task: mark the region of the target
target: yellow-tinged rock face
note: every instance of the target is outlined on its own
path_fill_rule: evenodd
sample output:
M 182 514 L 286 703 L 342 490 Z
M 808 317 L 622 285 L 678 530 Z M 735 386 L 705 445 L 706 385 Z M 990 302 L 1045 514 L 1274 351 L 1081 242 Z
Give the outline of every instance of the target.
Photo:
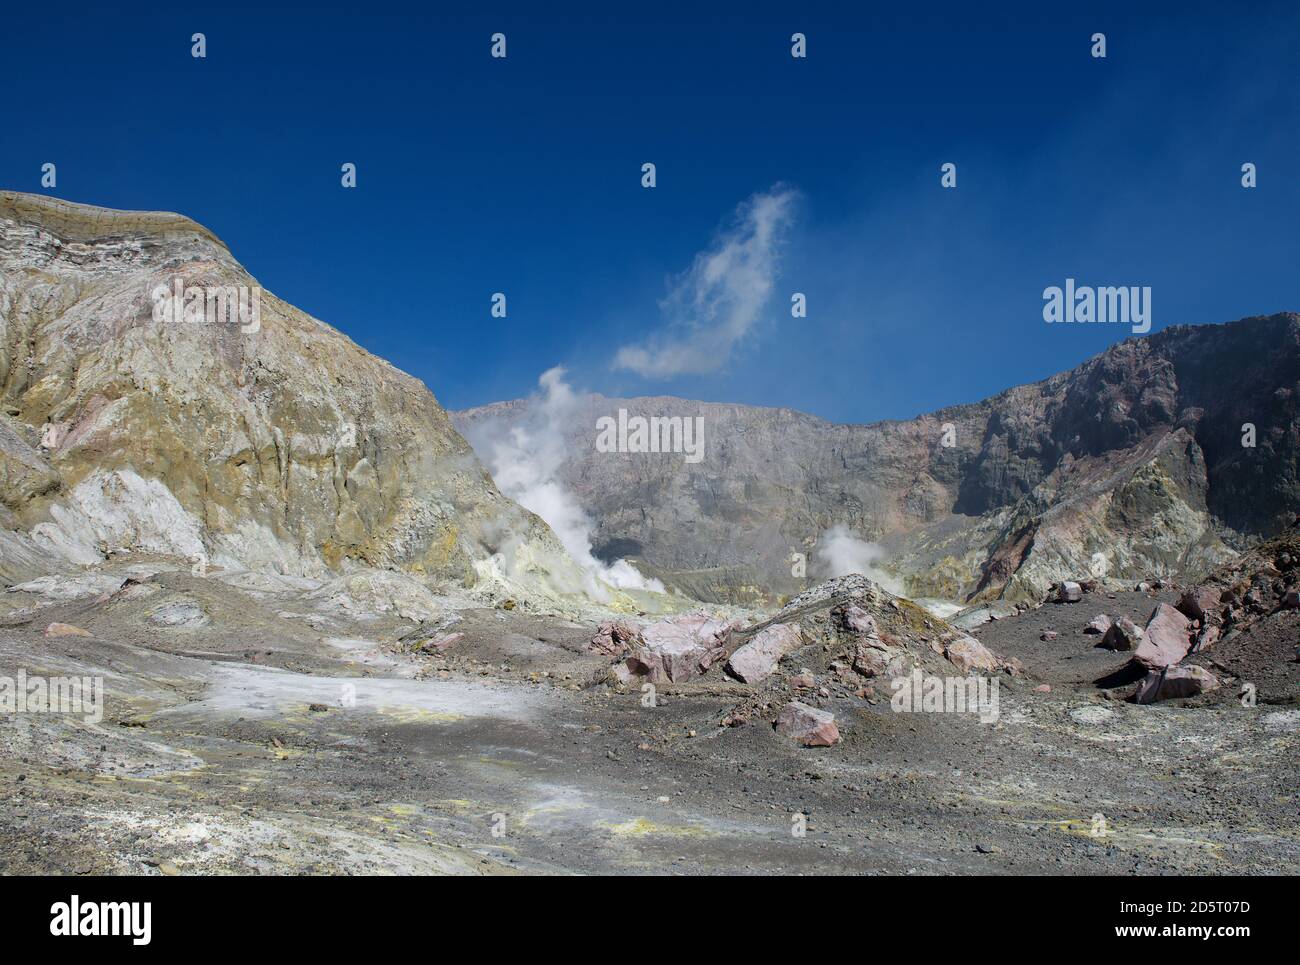
M 42 551 L 83 563 L 119 545 L 311 576 L 352 563 L 414 571 L 436 579 L 472 580 L 474 561 L 490 557 L 505 534 L 564 555 L 543 523 L 502 496 L 425 385 L 361 349 L 341 333 L 265 292 L 212 233 L 178 214 L 119 212 L 15 193 L 0 193 L 0 373 L 5 377 L 0 432 L 0 500 L 11 517 L 0 520 Z

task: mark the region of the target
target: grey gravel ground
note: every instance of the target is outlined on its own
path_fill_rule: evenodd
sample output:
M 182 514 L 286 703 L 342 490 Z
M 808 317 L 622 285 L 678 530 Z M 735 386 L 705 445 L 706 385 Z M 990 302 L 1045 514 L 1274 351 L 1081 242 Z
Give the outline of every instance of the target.
M 1027 677 L 1002 680 L 999 720 L 986 725 L 967 714 L 895 714 L 885 698 L 834 697 L 820 702 L 835 713 L 844 741 L 831 749 L 795 747 L 760 718 L 732 728 L 719 723 L 753 691 L 719 677 L 659 688 L 657 707 L 644 707 L 641 693 L 591 684 L 608 660 L 583 651 L 593 626 L 449 599 L 442 623 L 465 636 L 443 655 L 412 654 L 395 642 L 415 625 L 397 616 L 338 612 L 286 589 L 253 592 L 179 570 L 148 579 L 125 597 L 64 600 L 28 593 L 8 594 L 0 629 L 0 674 L 103 673 L 109 691 L 103 722 L 33 714 L 0 715 L 0 871 L 8 873 L 742 873 L 1027 874 L 1292 873 L 1300 860 L 1296 791 L 1300 714 L 1294 696 L 1249 708 L 1232 699 L 1140 707 L 1098 694 L 1090 679 L 1121 659 L 1095 651 L 1080 631 L 1097 607 L 1045 608 L 980 628 L 980 640 L 1027 665 Z M 42 632 L 54 620 L 87 629 L 93 636 L 48 638 Z M 790 673 L 824 655 L 816 644 L 789 660 Z M 1151 601 L 1125 598 L 1107 602 L 1138 617 Z M 1060 635 L 1050 646 L 1037 638 L 1049 622 Z

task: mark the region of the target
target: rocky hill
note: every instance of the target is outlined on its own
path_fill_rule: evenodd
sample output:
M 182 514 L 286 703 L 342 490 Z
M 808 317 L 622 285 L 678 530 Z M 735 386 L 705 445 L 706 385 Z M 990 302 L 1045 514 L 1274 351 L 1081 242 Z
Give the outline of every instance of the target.
M 94 564 L 116 549 L 178 555 L 207 563 L 317 576 L 354 566 L 398 569 L 435 580 L 470 583 L 499 549 L 565 558 L 546 525 L 502 496 L 425 385 L 368 353 L 334 329 L 264 291 L 211 232 L 178 214 L 115 211 L 11 192 L 0 192 L 0 577 L 13 581 L 74 564 Z
M 568 425 L 564 477 L 596 524 L 593 541 L 598 554 L 628 557 L 706 598 L 734 598 L 803 586 L 791 573 L 791 553 L 808 554 L 825 531 L 840 524 L 882 547 L 884 567 L 903 578 L 909 594 L 961 600 L 1037 598 L 1056 580 L 1091 576 L 1124 580 L 1201 575 L 1255 537 L 1270 535 L 1289 525 L 1300 504 L 1300 316 L 1288 313 L 1219 325 L 1181 326 L 1122 342 L 1074 369 L 973 404 L 955 406 L 906 421 L 841 426 L 791 410 L 693 402 L 665 397 L 623 399 L 588 396 Z M 596 421 L 623 408 L 629 415 L 703 417 L 706 448 L 698 463 L 673 454 L 596 451 Z M 530 403 L 517 400 L 458 413 L 455 422 L 468 435 L 517 420 Z M 1254 426 L 1254 446 L 1243 445 L 1246 423 Z

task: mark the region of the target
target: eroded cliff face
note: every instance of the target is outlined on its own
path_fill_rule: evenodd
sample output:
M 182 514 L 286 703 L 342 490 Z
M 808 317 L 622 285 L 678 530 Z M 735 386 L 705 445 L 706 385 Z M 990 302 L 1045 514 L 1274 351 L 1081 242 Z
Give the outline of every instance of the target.
M 1039 597 L 1055 580 L 1093 576 L 1128 580 L 1202 574 L 1250 538 L 1278 532 L 1300 511 L 1300 316 L 1284 314 L 1219 325 L 1171 328 L 1150 337 L 1129 339 L 1074 369 L 977 403 L 952 407 L 910 421 L 838 426 L 798 412 L 660 398 L 613 399 L 589 396 L 570 427 L 565 478 L 596 522 L 596 550 L 635 558 L 660 575 L 679 574 L 679 583 L 717 597 L 764 585 L 780 593 L 800 584 L 791 575 L 790 553 L 807 553 L 820 534 L 839 523 L 887 549 L 886 567 L 904 578 L 910 594 L 960 600 Z M 705 457 L 693 465 L 678 454 L 596 452 L 596 420 L 622 409 L 637 415 L 704 417 Z M 456 414 L 457 423 L 466 431 L 490 419 L 509 423 L 527 403 L 513 401 Z M 1255 425 L 1255 447 L 1241 445 L 1246 423 Z
M 257 290 L 257 283 L 210 231 L 176 214 L 120 212 L 5 191 L 0 196 L 0 537 L 0 576 L 11 579 L 61 563 L 91 564 L 116 547 L 189 556 L 216 564 L 318 576 L 354 565 L 399 569 L 438 580 L 472 583 L 494 551 L 527 546 L 539 556 L 565 557 L 545 524 L 501 495 L 426 386 L 368 353 L 328 325 L 261 290 L 259 319 L 156 313 L 156 290 Z

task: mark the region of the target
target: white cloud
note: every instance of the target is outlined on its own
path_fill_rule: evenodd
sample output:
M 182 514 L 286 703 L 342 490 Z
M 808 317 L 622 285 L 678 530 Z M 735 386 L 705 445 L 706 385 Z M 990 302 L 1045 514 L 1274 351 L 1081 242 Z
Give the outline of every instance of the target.
M 710 248 L 697 254 L 690 268 L 672 281 L 668 295 L 659 306 L 668 324 L 640 344 L 622 346 L 615 357 L 614 368 L 631 370 L 643 376 L 660 378 L 713 372 L 726 363 L 735 347 L 751 331 L 773 289 L 782 243 L 793 218 L 798 194 L 795 190 L 778 185 L 743 202 L 736 210 L 734 223 L 718 234 Z

